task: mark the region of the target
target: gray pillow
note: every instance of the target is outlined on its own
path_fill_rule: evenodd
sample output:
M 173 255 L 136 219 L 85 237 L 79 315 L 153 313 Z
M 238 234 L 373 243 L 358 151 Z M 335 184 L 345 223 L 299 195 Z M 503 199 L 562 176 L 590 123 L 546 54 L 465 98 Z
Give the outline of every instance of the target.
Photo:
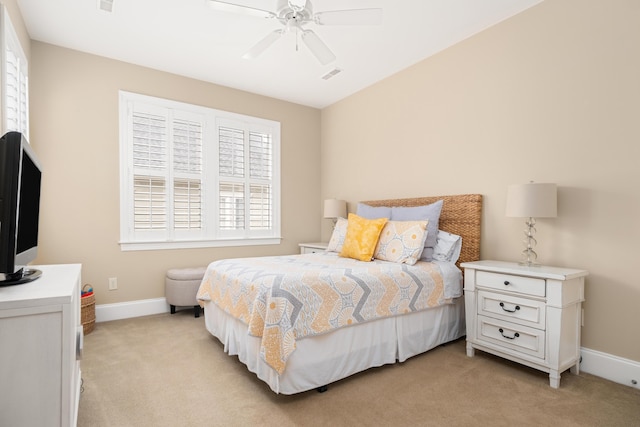
M 392 207 L 375 207 L 367 205 L 362 203 L 358 203 L 357 208 L 356 214 L 362 218 L 371 219 L 385 218 L 390 219 L 392 212 Z
M 426 261 L 432 261 L 433 249 L 436 245 L 439 225 L 439 218 L 444 201 L 440 200 L 429 205 L 413 207 L 395 207 L 391 208 L 391 216 L 390 220 L 395 221 L 404 221 L 427 220 L 429 221 L 427 228 L 428 233 L 425 243 L 425 249 L 422 254 L 420 259 Z

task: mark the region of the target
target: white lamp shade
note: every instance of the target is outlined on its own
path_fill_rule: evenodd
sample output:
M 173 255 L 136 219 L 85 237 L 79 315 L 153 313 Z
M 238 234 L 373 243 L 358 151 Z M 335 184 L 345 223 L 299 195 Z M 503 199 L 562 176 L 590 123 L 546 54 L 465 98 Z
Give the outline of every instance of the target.
M 324 201 L 324 218 L 340 218 L 338 217 L 346 218 L 347 210 L 346 201 L 342 200 L 332 199 L 328 199 Z
M 506 216 L 511 217 L 532 217 L 537 218 L 557 216 L 557 188 L 556 184 L 548 183 L 532 183 L 511 185 L 508 187 L 506 209 Z

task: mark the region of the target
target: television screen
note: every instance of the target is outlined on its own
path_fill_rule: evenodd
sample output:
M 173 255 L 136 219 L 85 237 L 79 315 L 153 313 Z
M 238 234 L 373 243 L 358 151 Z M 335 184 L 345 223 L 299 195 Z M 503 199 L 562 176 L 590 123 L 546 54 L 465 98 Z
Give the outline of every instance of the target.
M 19 132 L 9 132 L 0 139 L 0 286 L 14 285 L 34 280 L 40 276 L 41 272 L 25 267 L 36 258 L 38 246 L 38 232 L 41 180 L 41 170 L 37 159 L 27 140 Z
M 41 181 L 41 172 L 29 155 L 23 155 L 20 182 L 20 192 L 18 212 L 18 228 L 17 232 L 16 253 L 18 255 L 37 247 L 38 237 L 39 208 Z

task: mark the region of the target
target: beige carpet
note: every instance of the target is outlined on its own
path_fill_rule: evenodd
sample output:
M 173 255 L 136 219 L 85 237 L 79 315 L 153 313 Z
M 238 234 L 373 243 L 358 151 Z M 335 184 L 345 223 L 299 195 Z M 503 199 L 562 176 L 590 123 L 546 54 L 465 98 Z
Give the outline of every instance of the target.
M 550 389 L 546 374 L 478 351 L 473 359 L 466 357 L 463 340 L 438 348 L 402 363 L 369 370 L 331 385 L 326 393 L 308 392 L 292 396 L 276 395 L 234 357 L 225 354 L 221 344 L 206 331 L 203 318 L 195 318 L 189 309 L 172 315 L 166 314 L 97 324 L 94 331 L 86 336 L 82 372 L 84 388 L 80 401 L 78 426 L 415 426 L 640 426 L 640 391 L 586 374 L 575 376 L 567 371 L 562 377 L 560 390 Z

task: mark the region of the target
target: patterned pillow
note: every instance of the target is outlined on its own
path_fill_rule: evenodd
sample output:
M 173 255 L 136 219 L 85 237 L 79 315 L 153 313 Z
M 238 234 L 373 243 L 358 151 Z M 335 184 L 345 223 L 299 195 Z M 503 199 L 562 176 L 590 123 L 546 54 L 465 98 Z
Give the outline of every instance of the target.
M 356 259 L 362 261 L 371 261 L 381 232 L 388 218 L 382 218 L 371 220 L 360 217 L 356 214 L 350 213 L 348 216 L 348 222 L 347 231 L 343 247 L 338 256 Z
M 374 254 L 374 258 L 382 260 L 413 265 L 419 260 L 424 248 L 424 244 L 427 234 L 428 219 L 423 221 L 389 221 L 384 227 L 381 233 L 376 250 Z
M 337 252 L 341 252 L 344 242 L 346 236 L 348 220 L 345 218 L 338 217 L 332 235 L 327 247 L 327 251 Z
M 432 261 L 433 248 L 436 246 L 437 234 L 439 227 L 439 220 L 443 204 L 443 200 L 440 200 L 429 205 L 414 207 L 393 207 L 392 209 L 391 220 L 397 221 L 420 220 L 428 220 L 428 235 L 425 241 L 425 247 L 420 258 L 425 261 Z

